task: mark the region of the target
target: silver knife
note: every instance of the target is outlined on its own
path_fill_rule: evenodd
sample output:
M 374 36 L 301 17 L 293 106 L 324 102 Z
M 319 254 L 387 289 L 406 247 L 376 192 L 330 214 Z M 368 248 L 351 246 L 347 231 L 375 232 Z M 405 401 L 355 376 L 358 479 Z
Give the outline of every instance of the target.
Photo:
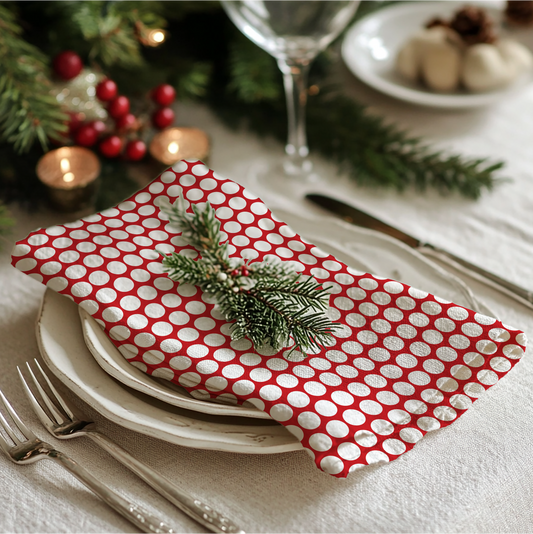
M 533 292 L 527 290 L 484 269 L 433 245 L 421 241 L 398 229 L 393 227 L 358 209 L 339 200 L 320 194 L 311 193 L 306 195 L 307 199 L 352 224 L 384 233 L 429 256 L 435 256 L 455 268 L 461 267 L 469 270 L 469 275 L 489 285 L 533 310 Z

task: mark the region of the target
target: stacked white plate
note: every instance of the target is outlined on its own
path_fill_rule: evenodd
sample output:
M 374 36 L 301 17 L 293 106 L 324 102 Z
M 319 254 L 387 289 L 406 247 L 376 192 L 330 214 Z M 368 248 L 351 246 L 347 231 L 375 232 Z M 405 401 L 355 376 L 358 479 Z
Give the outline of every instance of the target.
M 95 320 L 69 299 L 48 289 L 44 295 L 40 316 L 37 323 L 37 337 L 42 357 L 49 368 L 71 390 L 107 418 L 127 428 L 170 442 L 186 446 L 243 453 L 275 453 L 301 450 L 301 443 L 282 426 L 254 407 L 228 405 L 196 399 L 174 384 L 149 376 L 128 362 L 113 344 Z M 301 235 L 355 269 L 398 280 L 485 314 L 494 314 L 479 302 L 463 282 L 405 245 L 382 234 L 329 219 L 307 219 L 279 210 L 275 213 Z

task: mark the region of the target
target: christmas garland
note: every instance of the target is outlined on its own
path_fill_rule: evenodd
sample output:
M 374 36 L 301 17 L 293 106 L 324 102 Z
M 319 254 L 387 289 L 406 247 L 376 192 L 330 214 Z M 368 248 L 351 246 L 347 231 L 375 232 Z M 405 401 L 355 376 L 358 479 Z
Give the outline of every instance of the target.
M 185 200 L 180 196 L 174 205 L 160 205 L 161 211 L 167 215 L 171 223 L 181 230 L 181 237 L 201 254 L 201 259 L 194 259 L 186 255 L 173 253 L 169 256 L 163 255 L 163 269 L 173 281 L 197 285 L 203 292 L 213 296 L 221 314 L 231 325 L 231 339 L 238 340 L 246 337 L 252 341 L 257 351 L 270 345 L 275 353 L 285 347 L 290 347 L 288 355 L 296 351 L 305 354 L 318 351 L 331 341 L 331 333 L 339 326 L 330 320 L 326 314 L 330 294 L 313 277 L 305 278 L 295 271 L 288 262 L 246 262 L 241 258 L 229 257 L 229 240 L 224 241 L 220 229 L 220 222 L 215 215 L 215 211 L 208 202 L 201 208 L 192 203 L 192 213 L 187 213 Z
M 0 51 L 3 57 L 0 67 L 0 152 L 5 163 L 0 170 L 0 199 L 23 201 L 33 208 L 43 199 L 41 186 L 34 173 L 36 162 L 48 145 L 49 139 L 58 137 L 67 130 L 60 104 L 49 96 L 51 59 L 67 49 L 75 50 L 92 69 L 103 71 L 118 84 L 119 91 L 136 101 L 157 84 L 166 83 L 174 86 L 180 99 L 196 98 L 208 104 L 229 126 L 242 127 L 244 116 L 248 128 L 262 135 L 273 135 L 284 142 L 286 134 L 286 115 L 282 81 L 274 59 L 245 38 L 232 24 L 217 2 L 143 2 L 68 1 L 64 2 L 0 2 Z M 444 193 L 455 192 L 474 199 L 500 182 L 497 173 L 504 163 L 440 152 L 407 132 L 367 112 L 364 106 L 343 95 L 340 90 L 325 87 L 323 83 L 333 62 L 327 52 L 317 59 L 311 73 L 311 82 L 319 92 L 309 98 L 307 127 L 310 149 L 337 163 L 340 169 L 362 185 L 394 188 L 400 190 L 410 187 L 419 189 L 434 188 Z M 120 201 L 112 193 L 126 195 L 138 186 L 129 176 L 124 162 L 107 160 L 103 164 L 102 183 L 114 185 L 109 191 L 102 187 L 98 208 Z M 161 47 L 146 47 L 146 37 L 153 28 L 165 28 L 168 38 Z M 362 2 L 357 17 L 391 2 Z

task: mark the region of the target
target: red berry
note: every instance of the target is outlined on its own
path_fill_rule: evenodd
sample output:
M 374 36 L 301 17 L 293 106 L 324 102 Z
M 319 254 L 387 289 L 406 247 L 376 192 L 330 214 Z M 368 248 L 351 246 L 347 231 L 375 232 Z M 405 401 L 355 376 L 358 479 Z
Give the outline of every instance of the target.
M 168 106 L 174 101 L 176 94 L 174 87 L 168 84 L 163 84 L 154 88 L 152 92 L 152 98 L 154 102 L 161 106 Z
M 83 67 L 83 64 L 81 59 L 75 52 L 67 50 L 59 54 L 54 58 L 53 65 L 54 72 L 60 77 L 65 80 L 69 80 L 76 77 L 81 71 Z
M 105 132 L 107 127 L 106 126 L 104 122 L 100 120 L 95 120 L 88 123 L 89 124 L 95 129 L 98 134 L 99 135 L 100 135 Z
M 167 107 L 156 110 L 152 116 L 152 121 L 155 127 L 160 128 L 158 129 L 163 129 L 172 124 L 174 120 L 175 116 L 174 112 L 170 107 Z
M 130 107 L 130 103 L 128 98 L 124 96 L 117 96 L 109 102 L 108 109 L 107 107 L 109 113 L 113 118 L 117 119 L 125 115 L 129 112 Z
M 97 98 L 104 102 L 109 101 L 116 97 L 118 91 L 116 83 L 110 79 L 105 79 L 99 83 L 96 87 L 96 94 Z
M 84 124 L 79 127 L 74 136 L 74 139 L 77 144 L 82 146 L 89 147 L 95 144 L 98 137 L 98 133 L 92 125 L 88 124 Z
M 105 156 L 111 158 L 117 157 L 120 153 L 122 148 L 122 141 L 120 137 L 116 135 L 111 136 L 106 138 L 100 142 L 99 147 L 100 152 Z
M 116 126 L 118 130 L 128 130 L 133 129 L 133 128 L 137 123 L 137 119 L 134 114 L 129 113 L 120 117 L 116 120 Z
M 143 158 L 146 152 L 146 145 L 143 141 L 139 140 L 130 141 L 126 147 L 126 154 L 128 158 L 133 161 L 139 160 Z

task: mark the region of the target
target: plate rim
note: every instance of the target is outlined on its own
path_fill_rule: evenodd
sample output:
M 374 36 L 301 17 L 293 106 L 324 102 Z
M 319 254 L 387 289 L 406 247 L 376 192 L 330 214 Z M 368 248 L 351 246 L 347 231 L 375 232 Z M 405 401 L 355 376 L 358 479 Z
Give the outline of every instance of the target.
M 383 15 L 388 19 L 398 13 L 420 12 L 421 9 L 431 8 L 435 11 L 435 2 L 424 2 L 405 3 L 387 6 L 365 16 L 350 27 L 344 36 L 341 47 L 341 55 L 350 72 L 367 85 L 389 96 L 420 106 L 447 109 L 459 109 L 484 107 L 495 103 L 515 93 L 525 86 L 532 78 L 531 72 L 504 89 L 482 93 L 462 94 L 445 94 L 406 87 L 387 80 L 367 69 L 363 69 L 351 49 L 355 46 L 356 37 L 360 34 L 362 28 Z M 477 3 L 483 4 L 485 8 L 494 12 L 500 12 L 495 6 L 502 2 L 488 2 L 481 0 Z M 453 3 L 459 5 L 464 3 L 455 1 Z
M 126 406 L 113 401 L 119 409 L 119 413 L 110 410 L 108 406 L 96 399 L 96 389 L 88 393 L 82 386 L 87 386 L 82 382 L 78 383 L 63 369 L 59 368 L 49 353 L 44 338 L 43 318 L 51 298 L 59 297 L 68 301 L 67 297 L 47 288 L 43 295 L 35 326 L 38 346 L 42 358 L 49 369 L 68 389 L 107 419 L 125 428 L 174 444 L 201 449 L 246 454 L 274 454 L 304 450 L 299 440 L 280 424 L 263 425 L 255 423 L 251 425 L 232 423 L 233 430 L 226 432 L 234 441 L 222 442 L 218 437 L 218 433 L 224 434 L 221 429 L 216 432 L 201 427 L 220 426 L 220 422 L 205 420 L 208 416 L 202 413 L 204 421 L 195 418 L 198 412 L 183 410 L 189 412 L 187 415 L 173 413 L 151 405 L 143 399 L 135 395 L 134 391 L 118 383 L 101 369 L 91 356 L 82 339 L 79 344 L 88 352 L 88 358 L 96 367 L 101 380 L 113 385 L 128 402 Z M 205 435 L 192 437 L 185 434 L 183 429 L 189 429 L 195 422 L 199 427 L 198 432 L 204 431 Z M 142 404 L 144 408 L 143 417 L 152 420 L 150 424 L 139 418 L 139 411 L 132 412 L 132 403 L 134 408 Z M 147 411 L 161 411 L 162 418 L 158 419 L 150 415 Z M 246 443 L 236 443 L 237 436 L 242 436 Z M 76 320 L 76 325 L 81 328 L 80 322 Z M 81 339 L 82 333 L 78 332 Z
M 269 414 L 256 408 L 249 408 L 239 405 L 227 405 L 186 397 L 158 383 L 150 376 L 130 364 L 127 360 L 112 343 L 107 335 L 100 327 L 93 317 L 82 308 L 78 307 L 84 340 L 87 347 L 95 360 L 105 372 L 126 386 L 136 390 L 172 405 L 189 410 L 207 414 L 272 420 Z M 112 354 L 103 345 L 100 351 L 92 336 L 95 336 L 97 344 L 101 344 L 100 335 L 105 336 L 116 353 Z M 131 368 L 124 367 L 123 362 Z

